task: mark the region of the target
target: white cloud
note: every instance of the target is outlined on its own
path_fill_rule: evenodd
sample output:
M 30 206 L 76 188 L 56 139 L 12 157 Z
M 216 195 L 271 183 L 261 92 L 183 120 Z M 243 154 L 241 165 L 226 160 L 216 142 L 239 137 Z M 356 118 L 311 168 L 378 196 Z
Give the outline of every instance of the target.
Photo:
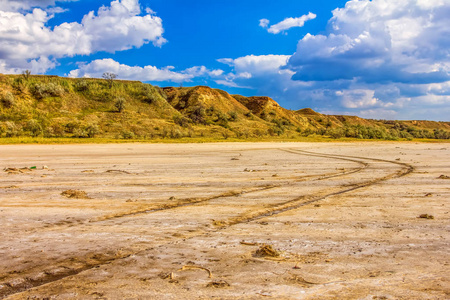
M 216 77 L 221 76 L 224 72 L 223 70 L 218 69 L 210 71 L 210 76 L 212 77 Z
M 70 71 L 69 77 L 80 77 L 101 78 L 103 73 L 110 72 L 117 74 L 120 79 L 143 81 L 150 81 L 159 82 L 163 81 L 182 82 L 191 81 L 193 78 L 209 76 L 213 78 L 216 76 L 220 76 L 223 72 L 222 70 L 210 70 L 203 66 L 197 66 L 178 72 L 173 71 L 174 67 L 172 66 L 168 66 L 160 69 L 154 66 L 146 66 L 142 67 L 138 66 L 129 66 L 118 62 L 109 58 L 107 59 L 98 59 L 86 64 L 80 64 L 78 69 Z
M 68 2 L 79 1 L 77 0 L 0 0 L 0 6 L 2 11 L 14 11 L 27 10 L 31 8 L 37 8 L 35 7 L 43 8 L 47 8 L 55 5 L 57 1 L 58 3 L 64 2 Z
M 261 19 L 259 22 L 259 26 L 263 28 L 267 28 L 270 22 L 268 19 Z
M 194 66 L 183 71 L 183 73 L 191 75 L 193 77 L 199 77 L 206 76 L 213 77 L 217 77 L 222 75 L 224 71 L 219 69 L 211 70 L 208 69 L 204 66 Z
M 296 86 L 281 96 L 286 98 L 295 96 L 303 101 L 300 105 L 321 107 L 325 111 L 341 111 L 366 117 L 387 118 L 396 117 L 404 119 L 412 117 L 426 119 L 425 113 L 431 113 L 429 118 L 440 119 L 449 119 L 444 113 L 439 114 L 438 106 L 449 105 L 450 83 L 450 8 L 449 1 L 433 0 L 399 0 L 395 1 L 381 0 L 351 0 L 346 3 L 345 7 L 334 10 L 327 31 L 323 34 L 314 35 L 308 34 L 298 42 L 297 50 L 284 68 L 295 72 L 293 79 L 298 82 L 309 82 L 311 86 Z
M 101 51 L 112 52 L 126 50 L 152 42 L 156 46 L 160 46 L 166 42 L 162 35 L 164 31 L 162 25 L 162 20 L 152 14 L 141 15 L 139 0 L 116 0 L 111 2 L 109 7 L 101 7 L 96 14 L 92 11 L 83 17 L 82 22 L 63 23 L 52 28 L 46 26 L 47 21 L 53 17 L 45 11 L 36 7 L 32 12 L 24 13 L 0 10 L 0 38 L 1 42 L 0 55 L 0 64 L 7 70 L 31 69 L 33 65 L 30 61 L 35 61 L 34 67 L 42 73 L 46 71 L 45 67 L 50 67 L 56 64 L 55 58 L 70 57 L 77 55 L 87 55 Z M 44 6 L 54 4 L 55 1 L 43 1 Z M 25 4 L 29 6 L 34 2 L 28 0 Z M 51 56 L 53 60 L 52 64 L 47 63 Z M 42 65 L 36 66 L 41 61 Z
M 234 68 L 234 73 L 227 75 L 227 80 L 241 86 L 250 86 L 256 90 L 255 94 L 265 94 L 291 108 L 311 107 L 326 112 L 352 114 L 372 118 L 411 118 L 447 120 L 450 106 L 450 16 L 450 2 L 445 0 L 351 0 L 346 3 L 345 7 L 334 10 L 326 31 L 318 35 L 307 34 L 298 42 L 297 51 L 289 58 L 287 63 L 276 63 L 270 64 L 266 61 L 271 55 L 219 60 Z M 271 28 L 277 33 L 290 26 L 292 20 L 269 27 L 269 21 L 260 22 L 262 27 Z M 250 78 L 236 76 L 245 72 L 252 74 Z
M 346 3 L 345 7 L 334 10 L 327 31 L 317 35 L 307 34 L 298 42 L 297 51 L 292 55 L 267 55 L 255 56 L 251 55 L 233 59 L 229 58 L 218 60 L 232 67 L 232 72 L 224 75 L 222 84 L 230 86 L 247 86 L 255 89 L 255 94 L 271 96 L 284 106 L 295 109 L 309 107 L 324 112 L 331 112 L 335 114 L 350 114 L 370 118 L 393 119 L 421 119 L 448 120 L 450 103 L 450 7 L 449 1 L 433 0 L 351 0 Z M 276 32 L 288 27 L 289 21 L 285 27 L 273 27 Z M 269 23 L 264 20 L 259 23 L 267 28 Z M 247 73 L 252 76 L 238 76 Z
M 333 16 L 329 22 L 330 29 L 327 35 L 307 35 L 298 43 L 297 51 L 292 57 L 289 63 L 289 67 L 297 71 L 294 79 L 301 80 L 318 80 L 355 79 L 367 83 L 385 81 L 408 83 L 422 83 L 443 82 L 449 80 L 450 34 L 450 22 L 448 16 L 450 12 L 450 5 L 440 1 L 430 1 L 425 5 L 419 6 L 416 0 L 400 0 L 396 1 L 380 0 L 353 0 L 346 3 L 345 7 L 333 11 Z
M 236 74 L 246 74 L 245 77 L 249 78 L 253 75 L 263 74 L 269 72 L 277 72 L 281 67 L 286 65 L 291 55 L 262 55 L 258 56 L 252 55 L 241 57 L 236 59 L 232 59 L 228 58 L 218 59 L 219 62 L 226 64 L 233 67 Z
M 225 86 L 234 88 L 238 88 L 251 89 L 251 87 L 243 86 L 241 86 L 236 83 L 232 81 L 226 80 L 215 80 L 215 81 L 217 84 Z
M 236 74 L 237 79 L 238 78 L 242 78 L 249 79 L 253 77 L 253 75 L 251 73 L 247 72 L 244 72 Z
M 343 107 L 348 108 L 363 108 L 372 107 L 380 105 L 380 101 L 374 96 L 375 92 L 372 90 L 355 89 L 351 90 L 338 91 L 337 95 L 342 95 L 342 100 L 341 102 Z
M 293 90 L 300 85 L 308 85 L 308 83 L 296 82 L 291 80 L 293 72 L 287 69 L 283 69 L 286 65 L 290 57 L 289 55 L 250 55 L 233 59 L 229 58 L 219 59 L 218 61 L 231 67 L 232 71 L 223 75 L 219 80 L 215 80 L 215 83 L 229 87 L 251 89 L 258 90 L 255 94 L 272 96 L 276 95 L 281 96 L 288 90 Z
M 378 108 L 374 109 L 364 109 L 362 110 L 358 113 L 360 117 L 374 119 L 397 119 L 399 116 L 398 112 L 394 110 L 385 109 L 381 108 Z
M 309 12 L 308 14 L 297 18 L 287 18 L 284 20 L 278 23 L 273 25 L 268 28 L 268 32 L 273 34 L 277 34 L 284 31 L 288 30 L 294 27 L 303 27 L 306 21 L 312 20 L 316 18 L 316 14 Z M 260 26 L 264 28 L 267 28 L 270 21 L 266 19 L 262 19 L 261 18 L 259 27 Z

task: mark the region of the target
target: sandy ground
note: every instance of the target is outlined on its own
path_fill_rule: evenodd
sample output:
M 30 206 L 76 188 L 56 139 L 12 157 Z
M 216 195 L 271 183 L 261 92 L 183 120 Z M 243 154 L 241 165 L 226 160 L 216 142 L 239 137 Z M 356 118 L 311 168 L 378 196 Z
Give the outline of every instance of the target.
M 0 298 L 13 299 L 339 299 L 450 299 L 449 212 L 450 179 L 441 178 L 450 175 L 450 144 L 378 143 L 271 143 L 185 144 L 29 145 L 0 146 L 0 168 L 15 168 L 0 173 Z M 19 169 L 36 165 L 36 170 Z M 71 197 L 67 190 L 79 191 Z

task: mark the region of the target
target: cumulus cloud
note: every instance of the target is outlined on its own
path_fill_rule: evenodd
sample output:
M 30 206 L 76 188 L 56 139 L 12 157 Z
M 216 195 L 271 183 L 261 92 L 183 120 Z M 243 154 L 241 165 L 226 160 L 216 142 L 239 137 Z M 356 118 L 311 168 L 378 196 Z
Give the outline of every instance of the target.
M 69 77 L 80 77 L 101 78 L 103 73 L 110 72 L 118 74 L 120 79 L 143 81 L 154 81 L 159 82 L 163 81 L 182 82 L 190 81 L 196 77 L 202 77 L 209 76 L 213 78 L 221 75 L 223 71 L 221 70 L 210 70 L 203 66 L 196 66 L 180 72 L 173 71 L 174 67 L 172 66 L 168 66 L 164 68 L 158 68 L 154 66 L 146 66 L 142 67 L 138 66 L 129 66 L 118 62 L 109 58 L 107 59 L 98 59 L 86 64 L 80 64 L 78 69 L 70 71 Z
M 344 81 L 348 83 L 347 91 L 342 95 L 336 95 L 330 98 L 344 109 L 349 109 L 365 117 L 379 117 L 382 112 L 386 113 L 386 118 L 394 116 L 400 118 L 418 117 L 419 112 L 424 113 L 439 105 L 450 105 L 450 26 L 449 18 L 450 6 L 448 2 L 439 0 L 422 1 L 408 0 L 389 1 L 385 0 L 353 0 L 347 2 L 345 7 L 334 10 L 327 33 L 323 35 L 307 35 L 299 41 L 296 52 L 290 59 L 286 67 L 296 72 L 292 79 L 298 81 L 313 82 L 315 86 L 331 93 L 339 90 L 335 83 Z M 435 110 L 430 117 L 444 120 L 449 118 L 443 114 L 438 118 Z M 417 114 L 411 112 L 417 109 Z
M 262 19 L 261 18 L 259 27 L 260 26 L 267 29 L 269 33 L 276 34 L 286 31 L 294 27 L 303 27 L 306 21 L 312 20 L 316 18 L 316 14 L 309 12 L 308 14 L 297 18 L 287 18 L 284 20 L 280 22 L 269 27 L 268 26 L 270 22 L 270 21 L 266 19 Z
M 291 55 L 262 55 L 258 56 L 252 55 L 241 57 L 236 59 L 226 58 L 218 59 L 219 62 L 232 66 L 237 74 L 244 73 L 253 74 L 255 75 L 269 72 L 278 71 L 281 67 L 286 65 Z
M 42 73 L 46 71 L 45 67 L 51 67 L 57 63 L 55 59 L 63 57 L 71 57 L 77 55 L 87 55 L 101 51 L 112 52 L 126 50 L 152 42 L 156 46 L 160 46 L 166 42 L 162 35 L 164 31 L 162 25 L 162 20 L 152 13 L 142 15 L 139 0 L 114 0 L 108 7 L 102 6 L 97 13 L 91 12 L 84 16 L 81 22 L 63 23 L 52 28 L 45 25 L 53 16 L 39 8 L 35 8 L 30 12 L 25 13 L 0 10 L 0 38 L 1 42 L 0 55 L 0 65 L 4 70 L 17 71 L 24 69 L 30 69 L 34 72 Z M 25 1 L 24 7 L 31 7 L 37 2 L 44 6 L 54 4 L 56 1 Z M 48 64 L 47 60 L 52 60 L 52 64 Z M 13 6 L 15 1 L 8 1 Z M 44 62 L 40 66 L 39 62 Z
M 232 71 L 228 73 L 224 73 L 223 76 L 215 81 L 218 84 L 230 87 L 252 89 L 258 90 L 258 94 L 269 95 L 275 94 L 280 95 L 285 90 L 297 85 L 303 84 L 299 82 L 293 82 L 290 78 L 294 73 L 287 69 L 283 69 L 286 65 L 291 55 L 249 55 L 235 59 L 227 58 L 218 59 L 218 61 L 231 67 Z
M 346 108 L 364 108 L 373 107 L 381 105 L 384 106 L 384 104 L 380 104 L 380 100 L 374 96 L 375 92 L 373 90 L 356 89 L 352 90 L 337 91 L 336 95 L 342 97 L 342 106 Z
M 255 94 L 265 94 L 274 98 L 285 106 L 296 109 L 306 107 L 311 107 L 324 113 L 345 114 L 354 114 L 370 118 L 405 119 L 423 119 L 448 120 L 450 109 L 450 21 L 450 2 L 443 0 L 351 0 L 346 3 L 345 7 L 334 10 L 325 32 L 321 34 L 306 34 L 298 43 L 296 52 L 290 56 L 247 56 L 239 58 L 219 60 L 233 67 L 233 74 L 226 74 L 225 82 L 230 85 L 249 86 L 256 90 Z M 268 20 L 261 20 L 260 25 L 270 29 Z M 241 77 L 237 75 L 246 72 L 252 74 L 250 78 Z M 281 32 L 285 27 L 273 27 Z
M 327 35 L 314 35 L 308 34 L 298 43 L 297 51 L 290 60 L 289 67 L 297 72 L 293 79 L 306 81 L 346 79 L 356 79 L 360 82 L 372 83 L 377 82 L 394 82 L 416 84 L 443 82 L 450 80 L 449 72 L 450 68 L 449 60 L 450 54 L 450 23 L 448 17 L 450 6 L 442 1 L 431 1 L 423 5 L 414 0 L 389 1 L 385 0 L 354 0 L 347 2 L 344 8 L 334 10 L 332 18 L 329 22 L 329 31 Z
M 187 74 L 193 77 L 202 77 L 206 76 L 213 77 L 218 77 L 222 75 L 224 71 L 219 69 L 211 70 L 208 69 L 204 66 L 194 66 L 183 71 L 183 73 Z

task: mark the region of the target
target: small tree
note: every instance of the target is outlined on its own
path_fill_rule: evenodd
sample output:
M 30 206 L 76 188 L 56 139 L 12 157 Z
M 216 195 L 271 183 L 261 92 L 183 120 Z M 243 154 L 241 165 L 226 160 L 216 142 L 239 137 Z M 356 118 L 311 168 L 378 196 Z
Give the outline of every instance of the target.
M 102 77 L 106 80 L 107 80 L 110 90 L 111 89 L 113 85 L 114 80 L 118 77 L 118 75 L 114 73 L 110 72 L 106 72 L 104 73 L 103 73 Z
M 22 75 L 25 80 L 28 80 L 31 74 L 31 71 L 30 70 L 26 70 L 22 72 Z
M 126 102 L 124 98 L 120 97 L 116 100 L 115 104 L 114 104 L 120 114 L 123 110 L 124 110 Z

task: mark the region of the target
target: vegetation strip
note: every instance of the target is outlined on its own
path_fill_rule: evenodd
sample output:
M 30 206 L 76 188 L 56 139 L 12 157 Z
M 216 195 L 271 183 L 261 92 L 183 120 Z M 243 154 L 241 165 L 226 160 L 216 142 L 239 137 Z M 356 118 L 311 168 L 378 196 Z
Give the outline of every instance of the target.
M 189 87 L 172 87 L 162 88 L 136 81 L 124 81 L 111 79 L 65 78 L 54 76 L 18 75 L 0 75 L 0 143 L 42 143 L 67 142 L 71 143 L 108 141 L 113 142 L 124 141 L 204 141 L 237 140 L 241 141 L 266 139 L 275 140 L 304 140 L 310 138 L 314 140 L 326 140 L 343 138 L 381 140 L 441 139 L 449 140 L 450 136 L 450 122 L 370 120 L 353 116 L 325 115 L 306 108 L 294 111 L 283 108 L 275 101 L 268 97 L 246 97 L 239 95 L 231 95 L 224 91 L 203 86 Z

